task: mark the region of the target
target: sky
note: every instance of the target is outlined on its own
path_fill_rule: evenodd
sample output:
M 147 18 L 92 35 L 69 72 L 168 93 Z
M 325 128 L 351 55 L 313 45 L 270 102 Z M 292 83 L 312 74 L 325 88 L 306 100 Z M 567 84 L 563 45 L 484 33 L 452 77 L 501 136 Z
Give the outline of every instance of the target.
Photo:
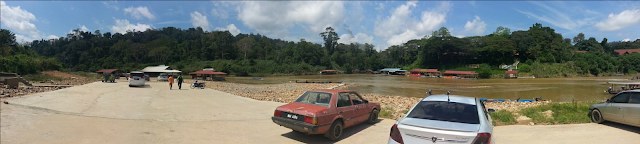
M 369 43 L 381 50 L 393 45 L 399 45 L 412 39 L 418 39 L 428 35 L 441 27 L 447 27 L 453 36 L 461 37 L 486 35 L 495 31 L 498 26 L 509 27 L 511 31 L 526 30 L 536 23 L 553 28 L 565 38 L 572 38 L 582 31 L 586 38 L 593 37 L 600 41 L 605 37 L 610 41 L 631 41 L 640 38 L 640 1 L 426 1 L 1 1 L 0 28 L 14 31 L 19 42 L 62 37 L 76 29 L 93 32 L 97 29 L 101 32 L 124 33 L 128 30 L 143 31 L 147 29 L 159 29 L 165 27 L 175 27 L 185 29 L 201 26 L 205 31 L 227 30 L 234 35 L 251 33 L 265 35 L 272 38 L 298 42 L 300 39 L 321 44 L 323 39 L 318 35 L 328 27 L 333 27 L 340 37 L 339 43 Z

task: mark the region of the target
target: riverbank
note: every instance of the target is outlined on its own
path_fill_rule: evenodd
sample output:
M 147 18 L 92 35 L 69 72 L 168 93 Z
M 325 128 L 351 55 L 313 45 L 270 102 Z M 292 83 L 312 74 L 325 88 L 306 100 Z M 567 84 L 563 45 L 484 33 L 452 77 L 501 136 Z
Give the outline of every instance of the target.
M 333 88 L 338 89 L 346 89 L 358 86 L 355 85 L 347 84 L 311 84 L 307 83 L 303 84 L 296 83 L 274 84 L 265 84 L 261 85 L 232 83 L 228 82 L 207 82 L 206 87 L 240 96 L 263 101 L 270 101 L 286 103 L 293 102 L 299 95 L 308 90 Z M 379 116 L 382 117 L 397 120 L 404 116 L 409 109 L 422 99 L 417 97 L 409 97 L 363 93 L 359 93 L 367 100 L 380 103 L 382 108 Z M 550 101 L 544 102 L 529 102 L 525 103 L 505 102 L 491 102 L 486 105 L 489 108 L 500 110 L 517 111 L 524 108 L 533 107 L 550 103 Z M 188 84 L 193 82 L 192 80 L 184 80 Z

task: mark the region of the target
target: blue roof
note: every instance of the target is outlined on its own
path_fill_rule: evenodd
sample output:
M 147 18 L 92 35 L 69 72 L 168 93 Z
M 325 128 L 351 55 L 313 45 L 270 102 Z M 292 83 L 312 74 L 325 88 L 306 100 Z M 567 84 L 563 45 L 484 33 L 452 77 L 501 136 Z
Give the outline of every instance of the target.
M 402 72 L 406 72 L 406 70 L 401 70 L 401 68 L 386 68 L 384 69 L 379 70 L 382 71 L 395 71 Z

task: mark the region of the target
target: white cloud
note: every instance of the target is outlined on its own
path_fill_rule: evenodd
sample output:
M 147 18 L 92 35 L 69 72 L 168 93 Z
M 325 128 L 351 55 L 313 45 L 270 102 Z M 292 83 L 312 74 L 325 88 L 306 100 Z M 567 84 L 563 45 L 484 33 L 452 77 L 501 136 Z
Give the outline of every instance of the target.
M 421 12 L 420 19 L 413 19 L 411 15 L 413 8 L 417 7 L 417 3 L 414 1 L 410 1 L 403 5 L 402 5 L 391 11 L 391 15 L 375 23 L 374 34 L 379 37 L 386 38 L 387 40 L 387 45 L 398 45 L 403 43 L 412 39 L 417 39 L 429 34 L 441 26 L 446 23 L 446 14 L 452 6 L 449 2 L 443 2 L 438 6 L 429 11 L 425 11 Z
M 210 25 L 207 19 L 207 17 L 196 11 L 194 11 L 194 12 L 190 14 L 191 18 L 191 22 L 194 27 L 200 27 L 205 31 L 209 31 L 210 29 Z
M 475 19 L 472 21 L 467 21 L 467 22 L 464 27 L 464 32 L 468 34 L 473 34 L 476 36 L 482 35 L 485 31 L 487 26 L 485 22 L 481 20 L 479 16 L 475 16 Z
M 374 10 L 381 11 L 385 9 L 385 5 L 381 3 L 378 3 L 378 7 L 374 8 L 376 9 Z
M 85 25 L 81 25 L 80 31 L 81 30 L 82 31 L 89 32 L 89 30 Z
M 373 42 L 373 37 L 363 33 L 359 33 L 354 36 L 353 36 L 350 34 L 343 34 L 341 35 L 339 41 L 338 39 L 338 43 L 350 44 L 351 43 L 367 43 L 372 44 Z
M 133 17 L 139 20 L 143 18 L 144 17 L 148 19 L 152 20 L 156 18 L 148 9 L 149 8 L 145 7 L 139 6 L 141 7 L 129 7 L 124 9 L 125 14 L 129 14 Z
M 324 31 L 325 28 L 329 26 L 335 26 L 340 22 L 344 20 L 345 10 L 343 2 L 339 1 L 267 1 L 243 1 L 243 2 L 238 9 L 238 19 L 243 22 L 243 24 L 261 33 L 272 34 L 282 37 L 288 34 L 288 28 L 298 25 L 306 30 L 310 32 L 317 33 Z
M 111 9 L 119 10 L 119 7 L 115 4 L 117 4 L 117 1 L 113 1 L 109 2 L 103 1 L 102 4 L 103 4 L 108 8 L 113 8 Z
M 128 20 L 124 19 L 121 20 L 117 19 L 115 20 L 116 24 L 110 28 L 112 32 L 124 34 L 125 33 L 129 30 L 134 31 L 144 31 L 152 28 L 152 26 L 144 24 L 136 23 L 138 24 L 131 24 Z
M 622 42 L 628 42 L 632 40 L 629 38 L 625 38 L 627 39 L 623 39 Z
M 228 30 L 231 34 L 236 35 L 242 32 L 233 24 L 230 24 L 225 27 L 227 28 L 217 27 L 215 29 L 215 30 L 222 31 L 226 31 Z
M 559 2 L 553 5 L 561 8 L 553 8 L 545 4 L 538 2 L 530 2 L 540 7 L 539 12 L 534 13 L 525 11 L 515 10 L 524 14 L 528 17 L 536 19 L 550 24 L 557 27 L 569 30 L 576 30 L 580 28 L 585 25 L 590 25 L 594 23 L 595 17 L 587 17 L 585 14 L 581 20 L 575 17 L 579 17 L 574 14 L 578 11 L 584 13 L 594 13 L 588 10 L 584 10 L 577 8 L 567 9 L 563 3 Z M 563 10 L 565 11 L 558 11 L 558 9 Z M 573 14 L 575 15 L 568 15 Z M 566 6 L 569 7 L 571 6 Z M 594 15 L 596 14 L 591 14 Z
M 36 17 L 31 13 L 23 9 L 19 6 L 12 7 L 7 5 L 4 1 L 0 1 L 0 23 L 10 30 L 16 34 L 16 41 L 21 42 L 27 42 L 44 38 L 48 38 L 52 35 L 47 36 L 46 34 L 40 32 L 32 22 L 33 21 L 37 21 Z
M 609 14 L 608 18 L 595 24 L 595 27 L 602 31 L 614 31 L 622 29 L 628 27 L 636 25 L 636 29 L 637 27 L 638 22 L 640 22 L 640 10 L 636 9 L 633 10 L 626 10 L 616 15 L 612 14 L 614 13 Z

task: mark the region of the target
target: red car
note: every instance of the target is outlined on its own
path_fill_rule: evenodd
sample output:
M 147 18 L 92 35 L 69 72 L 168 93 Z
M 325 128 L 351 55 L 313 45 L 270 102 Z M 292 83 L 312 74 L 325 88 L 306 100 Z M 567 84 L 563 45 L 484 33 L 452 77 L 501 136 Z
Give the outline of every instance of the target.
M 300 132 L 308 134 L 323 134 L 331 140 L 336 140 L 340 139 L 344 129 L 363 122 L 367 122 L 372 124 L 377 122 L 380 105 L 379 103 L 369 102 L 356 92 L 348 90 L 314 90 L 308 91 L 301 95 L 298 99 L 291 103 L 277 107 L 272 118 L 273 122 L 277 124 L 294 130 Z

